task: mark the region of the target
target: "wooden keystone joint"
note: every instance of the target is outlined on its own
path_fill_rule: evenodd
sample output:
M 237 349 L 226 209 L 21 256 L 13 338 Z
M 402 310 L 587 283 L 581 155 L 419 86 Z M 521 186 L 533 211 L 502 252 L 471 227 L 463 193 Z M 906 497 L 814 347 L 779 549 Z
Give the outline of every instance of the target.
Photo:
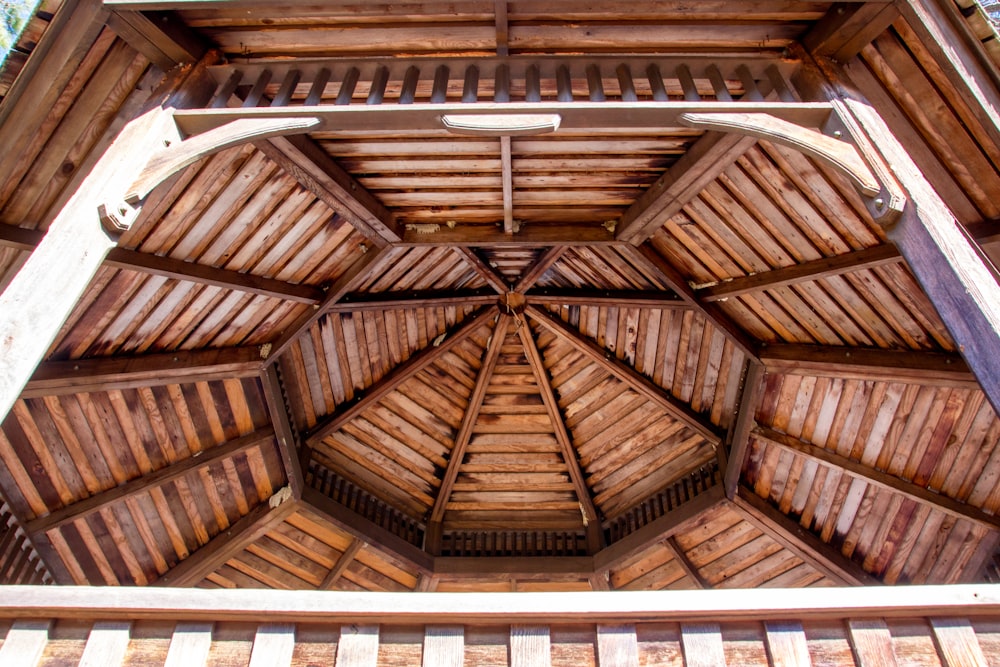
M 501 312 L 510 315 L 515 315 L 523 313 L 526 305 L 526 299 L 525 295 L 517 292 L 507 292 L 498 299 L 497 305 Z
M 106 203 L 98 205 L 98 214 L 103 227 L 112 238 L 117 240 L 120 235 L 131 228 L 137 218 L 141 208 L 122 201 L 116 204 Z

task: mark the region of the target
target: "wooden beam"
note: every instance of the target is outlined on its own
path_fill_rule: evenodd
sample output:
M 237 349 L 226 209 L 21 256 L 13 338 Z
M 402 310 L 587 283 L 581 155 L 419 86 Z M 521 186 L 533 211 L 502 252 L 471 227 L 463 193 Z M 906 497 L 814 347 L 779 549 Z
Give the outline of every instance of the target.
M 443 291 L 415 291 L 383 293 L 354 293 L 346 295 L 337 303 L 327 308 L 328 312 L 345 312 L 381 311 L 401 309 L 424 309 L 444 307 L 481 306 L 496 304 L 498 300 L 497 291 L 491 288 L 483 289 Z
M 121 269 L 162 276 L 177 280 L 192 282 L 256 294 L 273 298 L 310 304 L 318 303 L 323 297 L 323 291 L 318 287 L 292 283 L 254 275 L 137 251 L 116 246 L 109 251 L 103 265 Z M 0 223 L 0 245 L 32 252 L 46 234 L 40 230 L 32 230 Z
M 523 294 L 535 284 L 560 258 L 568 249 L 568 246 L 557 245 L 551 247 L 543 253 L 529 269 L 525 272 L 514 286 L 512 291 Z
M 340 556 L 334 565 L 317 588 L 317 590 L 331 590 L 336 582 L 347 568 L 354 560 L 358 553 L 366 547 L 367 543 L 360 539 L 354 538 L 351 543 Z
M 300 500 L 305 485 L 301 460 L 301 445 L 298 433 L 289 414 L 287 396 L 280 372 L 278 364 L 267 365 L 260 377 L 267 407 L 288 482 L 295 500 Z
M 448 332 L 444 340 L 437 345 L 432 345 L 417 352 L 406 361 L 393 369 L 378 382 L 364 391 L 356 394 L 354 400 L 343 403 L 331 414 L 321 419 L 305 437 L 305 445 L 313 447 L 348 421 L 375 404 L 423 369 L 433 363 L 484 325 L 497 312 L 491 308 L 482 308 L 460 324 L 452 331 Z
M 615 235 L 617 240 L 639 245 L 645 241 L 669 219 L 691 201 L 727 168 L 757 142 L 756 138 L 709 132 L 701 138 L 623 214 L 617 225 Z
M 315 141 L 306 136 L 275 137 L 266 141 L 254 143 L 256 147 L 280 167 L 378 246 L 402 240 L 402 233 L 391 212 L 373 195 L 364 188 L 347 172 Z
M 437 556 L 434 560 L 434 571 L 437 576 L 446 580 L 470 580 L 494 579 L 498 577 L 509 577 L 521 580 L 565 581 L 587 580 L 593 573 L 593 558 L 588 556 L 532 557 L 489 556 L 485 557 L 447 557 Z
M 605 227 L 593 224 L 554 224 L 526 225 L 515 234 L 504 234 L 500 228 L 490 225 L 456 225 L 454 229 L 442 225 L 414 227 L 404 230 L 404 238 L 396 247 L 463 247 L 536 248 L 540 246 L 565 245 L 570 246 L 621 245 Z
M 339 529 L 350 534 L 352 538 L 365 542 L 372 548 L 377 550 L 394 560 L 413 568 L 418 574 L 433 575 L 434 558 L 426 552 L 328 497 L 315 489 L 305 488 L 303 497 L 304 501 Z
M 736 494 L 740 477 L 750 450 L 750 432 L 755 422 L 755 415 L 762 395 L 765 373 L 762 364 L 748 359 L 736 416 L 727 435 L 727 441 L 729 452 L 726 458 L 727 464 L 724 470 L 724 486 L 727 498 L 733 499 Z
M 553 315 L 534 306 L 528 305 L 525 310 L 531 319 L 567 343 L 638 393 L 654 403 L 683 424 L 712 443 L 721 443 L 721 434 L 716 426 L 703 415 L 694 411 L 688 404 L 678 399 L 627 364 L 619 360 L 612 354 L 592 341 L 584 337 L 581 333 Z
M 300 508 L 299 501 L 289 499 L 281 501 L 283 491 L 278 491 L 269 502 L 264 502 L 254 508 L 204 545 L 165 573 L 154 584 L 158 586 L 183 587 L 188 588 L 193 587 L 238 554 L 282 523 Z
M 894 20 L 899 17 L 899 9 L 892 3 L 865 3 L 834 3 L 824 18 L 817 22 L 801 40 L 804 47 L 814 55 L 828 57 L 838 62 L 844 63 L 856 56 L 862 49 L 888 28 Z
M 672 553 L 675 560 L 697 589 L 711 589 L 710 585 L 704 578 L 692 563 L 678 543 L 674 536 L 670 536 L 663 540 L 664 546 Z
M 121 503 L 131 498 L 161 487 L 179 479 L 193 471 L 231 458 L 273 440 L 275 436 L 274 430 L 268 427 L 260 429 L 249 434 L 203 450 L 189 457 L 73 503 L 44 516 L 26 522 L 25 527 L 29 534 L 35 535 L 50 531 L 68 523 L 82 519 L 107 507 Z
M 517 329 L 526 356 L 540 390 L 541 396 L 552 425 L 579 502 L 587 535 L 588 545 L 592 554 L 604 546 L 604 535 L 601 526 L 601 517 L 594 502 L 592 493 L 587 484 L 577 451 L 573 444 L 555 395 L 552 383 L 530 329 L 524 321 Z
M 993 531 L 1000 529 L 1000 516 L 988 514 L 978 507 L 971 505 L 882 471 L 855 460 L 764 426 L 758 426 L 751 431 L 753 437 L 766 444 L 804 457 L 827 466 L 837 468 L 851 476 L 888 491 L 902 495 L 917 502 L 960 519 L 974 522 Z
M 482 257 L 477 251 L 472 248 L 459 246 L 454 249 L 456 253 L 466 261 L 477 274 L 491 287 L 499 294 L 506 294 L 510 289 L 505 277 L 501 274 Z
M 503 230 L 505 234 L 514 234 L 513 199 L 513 172 L 511 146 L 511 136 L 504 136 L 500 138 L 501 162 L 502 189 L 504 213 L 504 223 Z M 502 0 L 505 7 L 507 0 Z
M 722 486 L 714 486 L 612 544 L 596 554 L 594 558 L 594 568 L 596 572 L 606 572 L 616 568 L 629 559 L 668 537 L 681 531 L 702 514 L 725 500 L 724 492 Z
M 496 322 L 472 391 L 469 402 L 456 435 L 453 447 L 433 506 L 429 514 L 428 523 L 435 526 L 433 530 L 428 528 L 428 535 L 433 534 L 433 539 L 429 540 L 428 551 L 435 554 L 439 553 L 441 535 L 440 526 L 455 482 L 482 406 L 485 394 L 497 363 L 512 317 L 502 312 Z
M 937 386 L 952 386 L 978 389 L 978 383 L 959 354 L 924 351 L 790 344 L 777 344 L 760 347 L 760 360 L 769 372 L 836 378 L 846 378 L 870 381 L 915 383 Z
M 39 364 L 20 396 L 25 398 L 126 389 L 174 384 L 181 384 L 257 376 L 264 364 L 260 347 L 237 347 L 161 353 L 135 356 L 95 358 L 63 361 L 48 361 Z
M 543 306 L 596 306 L 663 309 L 669 308 L 690 309 L 690 305 L 675 295 L 665 291 L 616 290 L 537 288 L 528 291 L 525 295 L 528 303 Z
M 757 358 L 757 343 L 743 330 L 715 303 L 704 303 L 698 300 L 697 295 L 680 272 L 650 246 L 646 244 L 638 248 L 626 247 L 619 249 L 638 270 L 658 278 L 702 315 L 710 324 L 716 328 L 739 349 L 750 358 Z
M 112 11 L 106 23 L 123 40 L 165 72 L 177 65 L 195 62 L 205 55 L 208 49 L 204 42 L 173 12 L 144 12 L 121 9 Z
M 753 490 L 741 485 L 736 496 L 731 502 L 741 515 L 802 560 L 835 582 L 857 586 L 864 586 L 882 584 L 879 580 L 859 566 L 845 557 L 837 550 L 784 514 L 756 494 Z

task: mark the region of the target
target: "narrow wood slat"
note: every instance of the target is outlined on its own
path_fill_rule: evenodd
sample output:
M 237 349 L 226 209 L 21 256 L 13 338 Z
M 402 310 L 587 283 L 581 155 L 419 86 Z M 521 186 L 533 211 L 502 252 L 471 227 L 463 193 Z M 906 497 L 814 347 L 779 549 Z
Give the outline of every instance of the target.
M 681 624 L 681 638 L 686 667 L 718 667 L 726 664 L 721 628 L 718 624 L 710 623 L 706 624 Z
M 359 539 L 354 539 L 350 545 L 341 555 L 318 587 L 318 590 L 330 590 L 334 584 L 340 577 L 349 565 L 353 562 L 359 551 L 366 547 L 367 543 Z
M 512 625 L 510 633 L 510 667 L 548 667 L 551 663 L 549 626 L 536 626 Z
M 111 667 L 123 663 L 131 637 L 131 622 L 97 622 L 92 628 L 79 663 L 80 667 Z
M 945 667 L 985 667 L 989 664 L 979 643 L 975 630 L 967 619 L 949 618 L 934 618 L 930 620 L 935 641 L 938 647 L 940 656 Z
M 249 667 L 281 667 L 290 665 L 296 641 L 294 624 L 262 624 L 257 629 L 250 658 Z
M 598 666 L 603 667 L 639 667 L 638 644 L 635 625 L 631 624 L 613 625 L 599 624 L 597 630 Z
M 48 642 L 51 625 L 51 621 L 16 621 L 8 632 L 4 642 L 0 647 L 0 665 L 15 665 L 27 667 L 37 665 Z
M 848 622 L 849 634 L 849 639 L 858 667 L 896 667 L 897 663 L 893 649 L 891 637 L 888 627 L 882 619 L 867 619 L 865 620 L 852 620 Z
M 767 621 L 765 626 L 767 646 L 771 661 L 772 667 L 809 667 L 811 663 L 805 633 L 800 622 L 794 621 Z
M 464 626 L 440 626 L 430 625 L 425 628 L 422 663 L 423 667 L 462 667 L 464 658 Z
M 206 665 L 212 643 L 213 624 L 209 623 L 178 623 L 175 627 L 170 643 L 164 667 L 200 667 Z
M 341 627 L 340 640 L 338 644 L 335 667 L 375 667 L 377 663 L 379 638 L 379 625 L 346 625 Z

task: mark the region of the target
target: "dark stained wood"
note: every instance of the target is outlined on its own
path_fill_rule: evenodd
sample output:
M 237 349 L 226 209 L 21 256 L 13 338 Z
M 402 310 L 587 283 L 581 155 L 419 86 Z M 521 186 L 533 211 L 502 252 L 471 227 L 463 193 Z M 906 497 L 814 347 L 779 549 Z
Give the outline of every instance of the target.
M 550 581 L 587 579 L 593 572 L 593 559 L 587 556 L 565 557 L 449 557 L 437 556 L 434 560 L 435 574 L 444 579 L 476 579 L 498 577 L 508 577 L 520 580 L 543 580 Z
M 669 536 L 662 542 L 669 550 L 676 561 L 684 571 L 690 580 L 694 583 L 696 588 L 701 589 L 709 589 L 711 586 L 687 557 L 674 536 Z
M 306 435 L 305 442 L 309 447 L 313 446 L 342 425 L 371 406 L 396 389 L 404 382 L 431 364 L 482 327 L 496 311 L 492 309 L 481 309 L 448 334 L 444 340 L 437 345 L 432 345 L 411 356 L 407 361 L 393 369 L 376 384 L 360 394 L 355 395 L 355 400 L 341 404 L 335 412 L 319 421 Z
M 513 291 L 519 293 L 524 293 L 534 285 L 545 273 L 552 265 L 556 263 L 563 254 L 569 248 L 557 245 L 551 247 L 540 256 L 533 266 L 530 267 L 528 271 L 524 273 L 514 286 Z
M 858 54 L 860 50 L 888 28 L 899 16 L 899 10 L 891 3 L 868 2 L 855 4 L 835 3 L 824 18 L 815 24 L 802 39 L 803 46 L 815 55 L 829 57 L 838 62 L 845 63 Z
M 546 306 L 596 306 L 648 308 L 662 309 L 667 308 L 690 308 L 689 304 L 675 295 L 656 291 L 621 290 L 568 289 L 550 288 L 534 288 L 525 293 L 528 303 Z
M 402 294 L 366 293 L 355 293 L 344 296 L 342 300 L 328 308 L 328 312 L 350 312 L 381 311 L 397 309 L 450 307 L 475 305 L 480 306 L 495 304 L 499 296 L 494 289 L 485 288 L 473 290 L 434 291 L 408 291 Z
M 340 556 L 334 565 L 326 575 L 321 583 L 316 590 L 331 590 L 336 582 L 347 568 L 352 563 L 359 552 L 368 545 L 363 541 L 355 538 L 350 545 Z
M 260 378 L 267 408 L 288 481 L 292 491 L 293 498 L 297 500 L 301 498 L 304 487 L 302 464 L 302 449 L 297 432 L 289 415 L 286 390 L 283 384 L 277 363 L 265 367 Z
M 236 456 L 273 439 L 275 435 L 274 430 L 269 427 L 203 450 L 197 454 L 97 494 L 90 496 L 44 516 L 27 522 L 26 529 L 33 534 L 44 533 L 68 523 L 82 519 L 106 507 L 126 501 L 130 498 L 156 489 L 185 476 L 190 472 Z
M 149 13 L 125 10 L 112 11 L 108 19 L 108 25 L 124 40 L 162 70 L 167 71 L 176 65 L 194 62 L 204 56 L 207 50 L 203 40 L 196 35 L 175 14 L 168 12 L 155 12 Z
M 264 361 L 260 347 L 240 347 L 142 355 L 44 362 L 39 365 L 21 395 L 24 398 L 179 384 L 255 376 L 260 373 Z
M 938 386 L 978 387 L 978 384 L 960 355 L 936 352 L 819 346 L 810 345 L 780 344 L 761 347 L 760 358 L 769 372 L 811 375 L 819 377 L 837 377 L 876 381 L 917 383 Z
M 765 374 L 763 365 L 752 360 L 748 360 L 736 416 L 727 435 L 727 442 L 729 449 L 726 459 L 727 463 L 724 475 L 724 486 L 727 498 L 733 499 L 736 495 L 740 478 L 750 449 L 750 433 L 755 423 L 754 418 L 757 407 L 761 399 Z
M 456 247 L 455 251 L 469 264 L 476 273 L 500 294 L 504 294 L 509 291 L 509 287 L 505 278 L 480 255 L 475 249 L 467 247 Z

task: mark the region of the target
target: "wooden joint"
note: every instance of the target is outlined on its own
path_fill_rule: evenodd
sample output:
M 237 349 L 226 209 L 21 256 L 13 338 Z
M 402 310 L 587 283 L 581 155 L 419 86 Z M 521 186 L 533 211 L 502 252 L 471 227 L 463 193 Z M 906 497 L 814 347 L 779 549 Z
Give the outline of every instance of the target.
M 141 207 L 135 206 L 125 201 L 115 203 L 106 202 L 98 205 L 98 215 L 103 227 L 112 239 L 116 241 L 124 232 L 129 230 L 138 217 Z
M 862 149 L 857 139 L 859 133 L 855 132 L 849 119 L 835 108 L 822 131 L 802 126 L 766 113 L 729 112 L 725 113 L 685 113 L 680 116 L 680 123 L 695 128 L 748 135 L 786 146 L 826 163 L 847 176 L 861 196 L 872 218 L 884 226 L 892 225 L 902 212 L 905 201 L 902 191 L 878 160 Z

